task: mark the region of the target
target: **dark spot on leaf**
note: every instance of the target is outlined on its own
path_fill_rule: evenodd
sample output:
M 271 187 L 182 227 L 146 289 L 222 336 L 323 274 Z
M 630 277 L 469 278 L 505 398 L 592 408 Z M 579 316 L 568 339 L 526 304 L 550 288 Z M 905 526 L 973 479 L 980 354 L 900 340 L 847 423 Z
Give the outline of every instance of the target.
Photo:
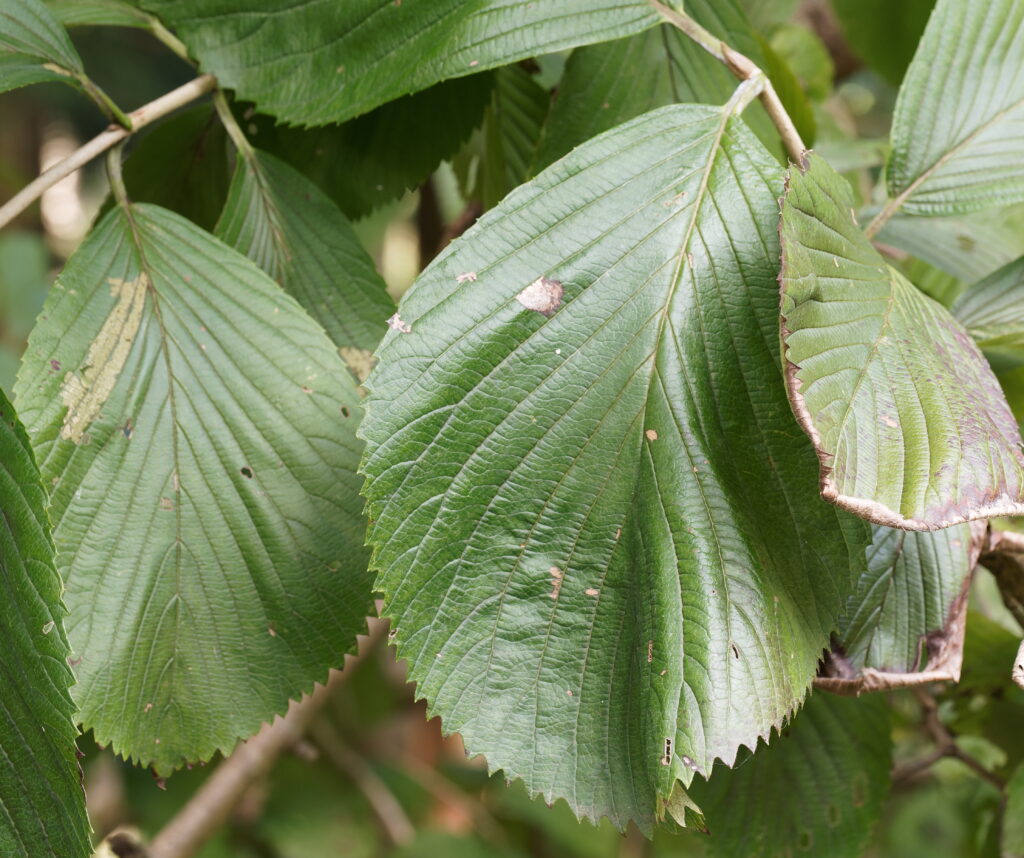
M 829 827 L 834 828 L 838 826 L 843 818 L 837 805 L 830 803 L 827 808 L 827 820 Z
M 740 654 L 735 644 L 731 644 L 730 646 L 733 654 L 734 658 L 738 660 L 740 658 Z
M 340 410 L 343 417 L 348 418 L 350 415 L 350 409 L 346 406 L 341 406 Z
M 800 832 L 800 835 L 798 841 L 798 847 L 800 850 L 805 852 L 810 850 L 813 844 L 813 837 L 810 831 L 806 830 Z
M 253 479 L 253 471 L 247 466 L 243 466 L 240 471 L 242 475 L 248 479 Z
M 51 369 L 56 372 L 60 371 L 61 367 L 60 361 L 56 359 L 51 359 L 50 362 Z

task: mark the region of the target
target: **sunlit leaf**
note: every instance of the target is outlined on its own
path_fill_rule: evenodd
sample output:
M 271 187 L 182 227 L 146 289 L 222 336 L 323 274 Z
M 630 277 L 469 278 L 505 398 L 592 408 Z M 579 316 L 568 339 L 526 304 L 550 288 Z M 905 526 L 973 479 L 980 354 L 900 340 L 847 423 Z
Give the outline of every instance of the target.
M 781 723 L 803 698 L 829 635 L 863 565 L 868 527 L 817 499 L 814 453 L 788 411 L 778 361 L 777 232 L 780 167 L 742 123 L 717 107 L 663 107 L 588 142 L 509 196 L 429 267 L 403 299 L 368 385 L 365 469 L 379 590 L 409 673 L 447 730 L 460 731 L 468 749 L 551 800 L 562 795 L 580 816 L 609 816 L 620 828 L 631 818 L 647 830 L 676 788 Z
M 795 413 L 814 442 L 820 456 L 822 496 L 881 525 L 931 530 L 976 518 L 1024 512 L 1024 462 L 1019 431 L 992 371 L 966 332 L 944 308 L 918 290 L 897 271 L 886 264 L 855 223 L 850 186 L 818 156 L 809 155 L 806 170 L 793 168 L 787 187 L 782 216 L 782 320 L 787 384 Z
M 370 600 L 356 468 L 361 449 L 353 434 L 361 402 L 337 349 L 300 307 L 249 260 L 175 214 L 141 203 L 109 213 L 74 254 L 53 288 L 31 339 L 16 391 L 51 497 L 59 564 L 67 581 L 68 634 L 77 659 L 75 697 L 83 724 L 103 743 L 161 772 L 230 748 L 338 664 L 361 628 Z

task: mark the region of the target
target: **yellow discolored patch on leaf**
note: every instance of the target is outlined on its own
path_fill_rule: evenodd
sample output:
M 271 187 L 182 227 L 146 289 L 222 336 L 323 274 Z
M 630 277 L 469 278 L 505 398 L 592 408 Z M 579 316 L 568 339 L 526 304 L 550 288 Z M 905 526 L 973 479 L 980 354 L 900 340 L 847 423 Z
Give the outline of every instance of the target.
M 376 362 L 372 352 L 365 349 L 343 346 L 339 348 L 339 353 L 359 382 L 365 382 Z
M 62 400 L 67 409 L 60 437 L 80 445 L 86 442 L 86 430 L 99 415 L 102 407 L 111 394 L 126 363 L 141 323 L 150 281 L 147 274 L 142 273 L 134 280 L 110 278 L 111 294 L 118 300 L 89 348 L 83 367 L 77 372 L 69 371 L 65 376 L 61 391 Z

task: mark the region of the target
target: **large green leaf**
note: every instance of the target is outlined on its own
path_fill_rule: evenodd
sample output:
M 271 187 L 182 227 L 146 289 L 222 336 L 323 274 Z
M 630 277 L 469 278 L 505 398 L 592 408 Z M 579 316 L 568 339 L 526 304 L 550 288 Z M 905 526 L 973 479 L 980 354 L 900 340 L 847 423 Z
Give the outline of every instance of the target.
M 1024 363 L 1024 256 L 995 272 L 963 293 L 952 308 L 954 314 L 993 361 L 1004 366 L 1017 366 Z
M 511 190 L 530 177 L 542 129 L 549 109 L 550 95 L 528 71 L 518 66 L 509 66 L 496 71 L 494 92 L 481 129 L 459 155 L 454 164 L 465 198 L 480 201 L 485 209 L 493 207 Z
M 899 93 L 893 123 L 893 149 L 888 171 L 889 192 L 909 214 L 953 214 L 1024 201 L 1024 50 L 1024 40 L 1019 35 L 1024 25 L 1024 5 L 1016 0 L 939 0 Z
M 1003 814 L 1003 824 L 1001 838 L 1001 857 L 1006 858 L 1024 858 L 1024 764 L 1020 764 L 1006 787 L 1006 802 Z
M 124 0 L 45 0 L 45 4 L 57 19 L 66 27 L 79 26 L 113 26 L 147 28 L 150 26 L 149 15 Z
M 90 856 L 89 829 L 75 746 L 74 707 L 68 690 L 74 679 L 67 662 L 70 653 L 63 623 L 66 612 L 61 601 L 62 585 L 55 567 L 53 546 L 45 506 L 46 497 L 27 437 L 4 393 L 0 390 L 0 578 L 4 605 L 0 621 L 5 650 L 0 665 L 0 747 L 0 851 L 6 858 L 36 858 L 43 855 L 77 857 Z
M 228 201 L 217 227 L 217 235 L 257 263 L 307 310 L 326 330 L 359 382 L 363 380 L 370 367 L 371 351 L 381 339 L 394 306 L 379 275 L 348 221 L 331 201 L 301 174 L 269 154 L 255 150 L 239 155 Z
M 143 203 L 109 213 L 75 253 L 53 288 L 31 339 L 16 391 L 52 500 L 58 558 L 66 579 L 70 640 L 78 661 L 76 695 L 82 721 L 101 742 L 162 772 L 230 748 L 326 674 L 353 644 L 370 602 L 356 469 L 361 446 L 353 436 L 361 401 L 335 347 L 303 310 L 248 259 L 170 211 Z
M 637 33 L 659 22 L 659 17 L 647 0 L 543 0 L 529 3 L 504 0 L 406 0 L 400 4 L 390 0 L 320 0 L 284 6 L 272 0 L 143 0 L 143 5 L 166 19 L 201 62 L 202 68 L 217 75 L 222 84 L 266 112 L 290 124 L 318 125 L 349 119 L 397 97 L 429 87 L 437 82 L 542 54 Z
M 897 86 L 902 80 L 927 23 L 935 0 L 901 0 L 897 4 L 887 0 L 832 0 L 831 4 L 837 15 L 845 35 L 856 54 L 891 83 Z
M 564 796 L 578 814 L 649 827 L 675 788 L 780 724 L 802 699 L 821 652 L 862 567 L 869 528 L 817 500 L 814 456 L 786 405 L 778 361 L 777 234 L 779 166 L 742 123 L 719 108 L 690 105 L 659 109 L 588 142 L 511 194 L 432 264 L 404 298 L 370 380 L 364 462 L 378 581 L 400 650 L 420 693 L 469 748 L 547 797 Z
M 0 0 L 0 92 L 33 83 L 57 80 L 72 83 L 84 73 L 81 60 L 67 33 L 40 0 Z
M 839 648 L 829 657 L 830 681 L 822 684 L 841 691 L 845 688 L 868 689 L 919 683 L 930 677 L 958 678 L 961 665 L 967 588 L 985 533 L 985 523 L 961 524 L 933 532 L 914 532 L 875 525 L 873 542 L 868 551 L 868 567 L 849 600 L 836 637 Z
M 977 518 L 1024 512 L 1024 459 L 1019 431 L 992 371 L 965 331 L 942 306 L 926 296 L 883 260 L 854 221 L 851 187 L 822 158 L 809 154 L 805 169 L 792 169 L 782 212 L 782 318 L 787 384 L 795 413 L 815 444 L 821 460 L 821 490 L 826 499 L 879 524 L 919 530 L 934 529 Z
M 708 849 L 715 858 L 744 858 L 803 854 L 833 858 L 858 858 L 863 854 L 890 787 L 891 745 L 888 702 L 879 695 L 856 699 L 825 694 L 813 694 L 788 728 L 731 772 L 717 765 L 708 783 L 695 781 L 691 788 L 705 815 L 709 832 Z
M 547 123 L 537 161 L 539 167 L 546 166 L 591 137 L 654 108 L 677 102 L 725 103 L 736 87 L 736 79 L 722 64 L 676 28 L 667 24 L 633 37 L 576 49 L 569 59 Z M 692 0 L 686 4 L 686 13 L 737 51 L 745 54 L 764 69 L 767 65 L 762 43 L 758 40 L 736 0 Z M 778 145 L 778 134 L 760 105 L 751 105 L 746 120 L 773 152 Z
M 443 160 L 453 156 L 481 123 L 494 89 L 494 72 L 485 72 L 442 82 L 430 88 L 383 105 L 366 114 L 342 124 L 312 129 L 299 129 L 273 124 L 271 118 L 257 115 L 243 121 L 247 131 L 260 148 L 285 161 L 305 175 L 339 206 L 349 218 L 358 218 L 423 182 Z

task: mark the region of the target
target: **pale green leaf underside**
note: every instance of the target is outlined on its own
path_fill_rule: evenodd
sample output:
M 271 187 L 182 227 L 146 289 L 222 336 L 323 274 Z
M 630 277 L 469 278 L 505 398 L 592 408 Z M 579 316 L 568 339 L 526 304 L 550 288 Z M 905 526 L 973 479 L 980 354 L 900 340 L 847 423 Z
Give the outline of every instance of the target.
M 887 265 L 854 222 L 850 185 L 818 156 L 809 155 L 807 171 L 792 169 L 782 213 L 782 321 L 788 385 L 795 413 L 814 442 L 821 460 L 822 495 L 828 500 L 882 525 L 920 530 L 934 529 L 973 519 L 1023 512 L 1024 466 L 1019 431 L 993 372 L 965 331 L 944 308 L 920 292 L 896 270 Z
M 893 120 L 893 149 L 887 175 L 890 195 L 903 198 L 903 210 L 912 214 L 948 215 L 1024 201 L 1024 5 L 1017 0 L 938 0 L 900 91 Z
M 907 673 L 923 670 L 929 658 L 928 635 L 942 635 L 958 603 L 972 569 L 970 524 L 961 524 L 935 532 L 913 532 L 875 525 L 873 542 L 868 551 L 868 566 L 848 604 L 837 635 L 843 654 L 855 668 L 869 668 L 890 673 Z
M 6 858 L 34 858 L 45 855 L 85 858 L 91 854 L 88 823 L 75 746 L 74 707 L 68 689 L 74 680 L 66 660 L 70 653 L 64 629 L 65 608 L 61 602 L 62 585 L 54 564 L 54 554 L 45 507 L 46 499 L 28 439 L 6 397 L 0 391 L 0 581 L 4 607 L 0 615 L 0 635 L 4 641 L 0 672 L 0 851 Z
M 358 359 L 352 349 L 361 350 L 364 365 L 386 329 L 386 321 L 395 308 L 378 273 L 347 219 L 334 203 L 301 173 L 271 155 L 255 150 L 251 159 L 240 153 L 227 202 L 216 229 L 217 236 L 256 262 L 307 310 L 340 348 L 350 367 Z
M 70 640 L 78 666 L 74 694 L 82 721 L 101 742 L 162 772 L 230 748 L 339 663 L 360 629 L 370 600 L 356 468 L 361 446 L 353 435 L 360 399 L 335 347 L 298 305 L 250 261 L 177 215 L 154 206 L 141 204 L 109 213 L 74 254 L 52 291 L 30 342 L 16 390 L 52 500 L 58 559 L 66 580 Z
M 963 293 L 953 306 L 952 312 L 967 329 L 979 345 L 991 358 L 1004 364 L 1017 365 L 1024 363 L 1024 256 L 998 270 Z
M 863 854 L 890 787 L 891 743 L 887 700 L 878 695 L 852 699 L 816 692 L 786 730 L 732 771 L 717 766 L 709 782 L 694 782 L 692 792 L 704 812 L 710 835 L 707 847 L 714 858 L 742 858 L 802 854 L 832 858 L 858 858 Z
M 659 803 L 718 758 L 731 762 L 741 744 L 753 744 L 799 704 L 864 558 L 868 528 L 817 499 L 814 456 L 786 405 L 778 362 L 776 273 L 778 166 L 742 123 L 714 108 L 692 105 L 659 109 L 590 141 L 508 196 L 424 273 L 399 306 L 403 332 L 388 332 L 370 380 L 364 461 L 379 588 L 412 677 L 448 730 L 461 731 L 468 748 L 549 798 L 564 796 L 578 814 L 651 827 Z M 564 287 L 561 303 L 537 301 L 543 277 Z
M 736 79 L 720 62 L 674 27 L 666 24 L 632 37 L 579 48 L 569 58 L 547 123 L 537 161 L 539 167 L 547 166 L 587 139 L 654 108 L 674 103 L 725 104 L 736 86 Z M 746 54 L 764 68 L 767 60 L 736 0 L 695 0 L 686 4 L 686 13 L 736 50 Z M 779 137 L 762 107 L 754 103 L 744 117 L 768 147 L 777 147 Z
M 423 89 L 445 79 L 461 76 L 538 55 L 640 32 L 660 20 L 647 0 L 425 0 L 345 0 L 320 0 L 290 5 L 258 0 L 144 0 L 143 5 L 172 25 L 206 70 L 217 75 L 222 84 L 281 120 L 293 124 L 319 125 L 351 118 L 402 95 Z

